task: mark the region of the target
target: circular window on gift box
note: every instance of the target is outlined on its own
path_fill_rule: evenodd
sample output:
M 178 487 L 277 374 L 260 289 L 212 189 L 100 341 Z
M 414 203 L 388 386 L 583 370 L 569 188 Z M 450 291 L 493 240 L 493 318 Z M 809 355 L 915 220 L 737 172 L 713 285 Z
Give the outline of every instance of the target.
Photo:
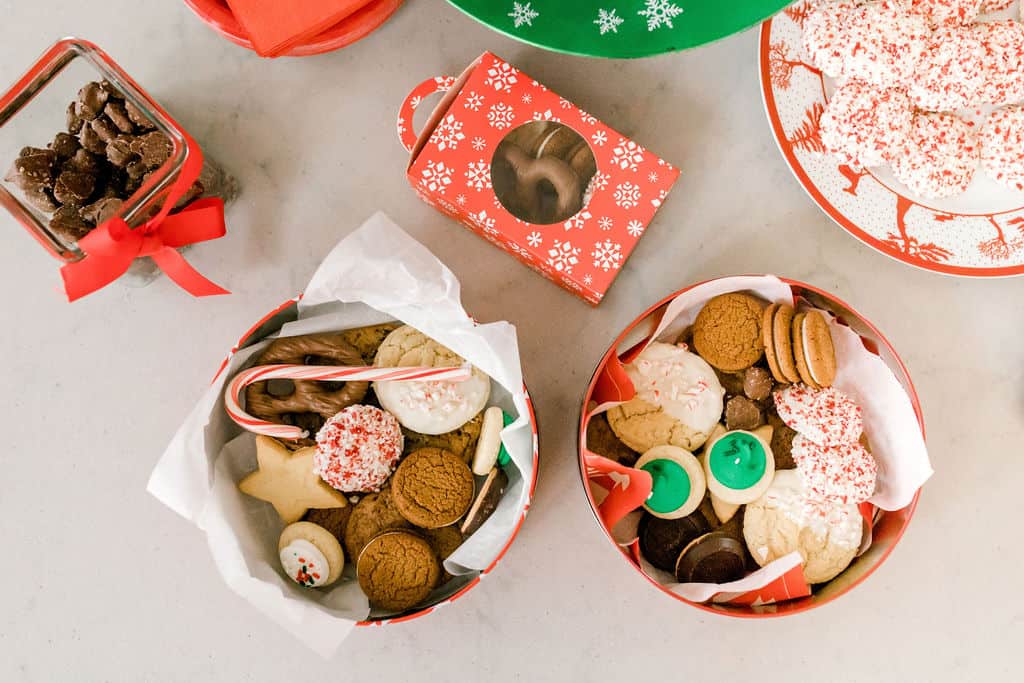
M 517 127 L 508 133 L 497 147 L 491 162 L 491 178 L 494 191 L 502 206 L 517 218 L 531 224 L 545 225 L 564 222 L 583 209 L 586 189 L 597 170 L 595 156 L 584 138 L 569 126 L 553 121 L 534 121 Z

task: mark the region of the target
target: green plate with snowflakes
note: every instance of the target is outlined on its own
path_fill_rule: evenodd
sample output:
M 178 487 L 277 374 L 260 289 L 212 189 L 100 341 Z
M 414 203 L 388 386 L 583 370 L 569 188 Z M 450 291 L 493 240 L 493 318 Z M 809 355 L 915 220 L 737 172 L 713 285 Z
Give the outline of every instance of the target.
M 722 2 L 709 0 L 448 0 L 454 5 L 491 28 L 519 40 L 544 48 L 578 55 L 613 58 L 638 58 L 691 48 L 715 41 L 756 25 L 789 4 L 793 0 L 734 0 Z

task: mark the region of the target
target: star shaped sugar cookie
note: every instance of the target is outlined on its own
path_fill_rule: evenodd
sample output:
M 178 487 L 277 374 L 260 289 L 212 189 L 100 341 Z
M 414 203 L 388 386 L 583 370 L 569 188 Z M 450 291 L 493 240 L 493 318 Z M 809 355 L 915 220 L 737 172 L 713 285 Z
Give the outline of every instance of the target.
M 313 447 L 303 448 L 293 453 L 277 440 L 260 434 L 256 439 L 258 470 L 247 476 L 239 483 L 238 488 L 244 493 L 272 504 L 286 525 L 300 520 L 309 508 L 318 509 L 347 507 L 348 502 L 345 496 L 325 483 L 314 470 L 313 457 L 317 449 Z

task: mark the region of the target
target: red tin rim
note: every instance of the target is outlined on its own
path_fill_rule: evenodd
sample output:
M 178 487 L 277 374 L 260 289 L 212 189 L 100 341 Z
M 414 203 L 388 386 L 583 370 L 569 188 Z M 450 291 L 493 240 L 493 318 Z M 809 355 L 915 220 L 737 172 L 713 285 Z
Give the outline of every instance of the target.
M 300 57 L 317 55 L 333 51 L 347 46 L 367 36 L 389 19 L 403 4 L 404 0 L 372 0 L 371 2 L 334 26 L 290 49 L 280 56 Z M 184 0 L 191 10 L 205 23 L 221 35 L 237 45 L 250 50 L 255 49 L 239 23 L 223 0 Z
M 467 593 L 480 582 L 481 578 L 493 571 L 508 551 L 518 534 L 526 518 L 533 500 L 538 478 L 539 460 L 539 429 L 533 404 L 524 381 L 523 387 L 533 435 L 533 475 L 530 481 L 527 500 L 507 541 L 491 564 L 457 592 L 438 603 L 413 612 L 392 618 L 370 619 L 357 622 L 356 626 L 383 626 L 396 623 L 407 622 L 426 615 L 437 609 L 453 602 Z M 287 300 L 261 318 L 242 335 L 222 362 L 211 382 L 216 382 L 225 370 L 231 358 L 260 328 L 277 315 L 296 305 L 302 297 L 301 294 L 294 298 Z
M 600 371 L 615 352 L 618 345 L 634 327 L 659 308 L 681 294 L 694 288 L 722 278 L 712 278 L 688 286 L 669 294 L 647 309 L 626 326 L 614 340 L 599 362 L 585 392 L 581 409 L 577 439 L 578 463 L 584 491 L 598 525 L 617 553 L 647 581 L 663 593 L 678 601 L 716 615 L 746 619 L 779 618 L 819 608 L 847 594 L 862 583 L 884 564 L 903 536 L 912 519 L 920 497 L 921 489 L 916 492 L 911 502 L 905 507 L 906 517 L 887 548 L 865 572 L 842 591 L 821 600 L 810 600 L 806 597 L 786 602 L 794 606 L 781 612 L 742 612 L 720 609 L 711 604 L 690 601 L 672 592 L 641 570 L 619 549 L 619 545 L 600 521 L 596 503 L 588 484 L 583 449 L 587 408 Z M 851 313 L 875 335 L 880 343 L 890 352 L 906 382 L 905 387 L 924 437 L 925 429 L 922 412 L 917 393 L 905 364 L 886 337 L 868 320 L 845 301 L 821 289 L 797 280 L 781 277 L 781 281 L 789 286 L 812 292 L 841 306 Z

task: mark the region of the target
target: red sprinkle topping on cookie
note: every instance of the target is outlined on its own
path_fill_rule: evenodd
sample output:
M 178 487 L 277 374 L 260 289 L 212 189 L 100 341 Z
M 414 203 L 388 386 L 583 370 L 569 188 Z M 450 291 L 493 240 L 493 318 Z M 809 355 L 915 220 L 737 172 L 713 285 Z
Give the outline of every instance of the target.
M 859 443 L 850 443 L 833 446 L 820 446 L 801 434 L 793 440 L 792 455 L 805 489 L 811 494 L 838 504 L 858 504 L 867 500 L 874 494 L 877 475 L 877 462 Z
M 1024 107 L 1017 106 L 998 110 L 989 115 L 980 135 L 981 159 L 983 165 L 990 175 L 1001 184 L 1012 189 L 1024 190 Z
M 802 384 L 795 384 L 774 393 L 774 400 L 779 417 L 790 427 L 814 443 L 826 446 L 842 444 L 856 443 L 863 431 L 863 421 L 860 407 L 842 392 L 834 387 L 828 387 L 817 390 Z
M 892 159 L 892 168 L 896 177 L 913 191 L 926 198 L 938 198 L 950 196 L 965 191 L 972 181 L 980 160 L 979 148 L 974 130 L 969 123 L 952 114 L 944 113 L 923 113 L 915 116 L 905 145 Z
M 970 27 L 953 26 L 937 30 L 931 37 L 919 61 L 909 89 L 909 96 L 914 104 L 923 110 L 940 111 L 966 108 L 980 101 L 985 82 L 985 48 L 978 33 Z
M 376 407 L 365 405 L 354 405 L 343 410 L 328 420 L 316 436 L 317 452 L 314 456 L 314 471 L 333 488 L 346 492 L 377 492 L 392 473 L 402 454 L 404 440 L 398 420 L 389 413 Z
M 907 96 L 902 90 L 881 88 L 862 81 L 849 81 L 835 92 L 820 120 L 821 139 L 828 150 L 855 166 L 875 166 L 885 163 L 893 152 L 904 144 L 913 116 L 913 109 Z

